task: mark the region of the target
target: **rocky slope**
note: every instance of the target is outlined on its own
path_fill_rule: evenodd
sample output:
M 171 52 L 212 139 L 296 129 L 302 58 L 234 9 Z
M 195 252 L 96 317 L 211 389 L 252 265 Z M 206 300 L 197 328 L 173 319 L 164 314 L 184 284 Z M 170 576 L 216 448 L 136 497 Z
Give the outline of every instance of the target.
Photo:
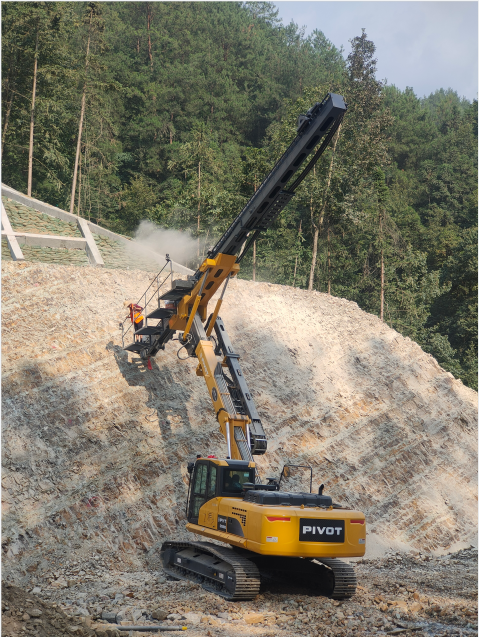
M 195 360 L 178 361 L 175 342 L 156 358 L 151 371 L 135 356 L 122 351 L 117 323 L 125 317 L 124 302 L 138 299 L 152 278 L 147 272 L 3 262 L 3 514 L 3 576 L 22 586 L 60 579 L 62 566 L 99 556 L 127 571 L 145 568 L 145 554 L 165 538 L 183 536 L 187 461 L 200 452 L 226 453 L 202 379 L 195 376 Z M 476 394 L 439 367 L 420 347 L 346 300 L 265 283 L 231 281 L 221 313 L 238 353 L 269 439 L 269 453 L 259 462 L 263 475 L 279 475 L 284 462 L 307 463 L 314 467 L 314 488 L 322 481 L 335 500 L 364 510 L 368 523 L 368 557 L 384 554 L 386 548 L 438 553 L 464 548 L 475 542 L 476 512 Z

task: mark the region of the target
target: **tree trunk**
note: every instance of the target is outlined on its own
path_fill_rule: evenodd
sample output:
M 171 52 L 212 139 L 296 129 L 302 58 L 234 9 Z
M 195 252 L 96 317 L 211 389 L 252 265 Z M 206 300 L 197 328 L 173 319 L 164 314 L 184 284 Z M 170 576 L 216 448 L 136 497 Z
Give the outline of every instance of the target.
M 150 3 L 148 3 L 147 8 L 147 20 L 148 42 L 148 53 L 150 64 L 150 68 L 152 71 L 153 67 L 153 60 L 152 53 L 151 38 L 150 29 L 152 18 L 151 7 Z
M 77 213 L 79 217 L 80 215 L 81 201 L 81 190 L 82 176 L 82 172 L 81 168 L 82 168 L 81 154 L 80 153 L 79 164 L 79 179 L 78 196 Z
M 10 115 L 15 95 L 15 79 L 18 74 L 17 66 L 19 53 L 17 48 L 17 52 L 15 56 L 12 55 L 10 59 L 9 69 L 5 87 L 5 98 L 7 102 L 7 107 L 2 134 L 2 138 L 0 152 L 0 160 L 3 153 L 3 148 L 5 143 L 6 133 L 8 129 Z M 8 102 L 8 96 L 10 92 L 10 99 Z
M 383 322 L 384 318 L 384 259 L 383 250 L 381 250 L 381 289 L 380 310 L 380 318 Z
M 8 104 L 6 113 L 4 126 L 2 134 L 2 140 L 0 154 L 0 159 L 3 155 L 3 149 L 5 142 L 6 134 L 8 127 L 9 119 L 13 102 L 14 94 L 13 90 L 11 93 L 11 98 Z
M 316 225 L 314 225 L 313 246 L 312 260 L 311 265 L 309 281 L 308 287 L 308 291 L 313 291 L 314 276 L 316 264 L 319 233 L 319 227 Z
M 81 142 L 83 122 L 85 110 L 87 78 L 87 74 L 89 59 L 89 51 L 91 36 L 91 27 L 93 15 L 93 10 L 91 10 L 86 54 L 85 69 L 85 80 L 83 88 L 79 126 L 76 154 L 74 166 L 73 178 L 71 196 L 70 209 L 70 213 L 74 215 L 74 209 L 76 188 L 77 174 L 81 148 Z
M 36 91 L 37 72 L 38 62 L 38 46 L 39 26 L 37 25 L 36 39 L 34 61 L 33 85 L 32 92 L 31 108 L 30 127 L 29 153 L 28 166 L 27 196 L 31 196 L 32 188 L 32 175 L 33 153 L 34 122 L 34 115 Z
M 320 211 L 317 224 L 313 223 L 314 228 L 313 251 L 311 267 L 309 280 L 308 291 L 313 291 L 314 273 L 316 265 L 317 255 L 317 247 L 320 229 L 323 223 L 327 201 L 327 197 L 329 190 L 331 181 L 333 165 L 335 155 L 335 151 L 341 127 L 340 125 L 333 139 L 332 154 L 328 174 L 328 178 L 324 195 L 323 204 Z M 311 203 L 311 211 L 312 209 L 312 201 Z M 315 166 L 314 168 L 314 175 L 315 173 Z
M 197 222 L 197 233 L 198 239 L 197 256 L 200 257 L 200 221 L 201 189 L 201 161 L 199 161 L 198 168 L 198 199 Z
M 85 179 L 86 179 L 84 187 L 85 189 L 85 211 L 87 207 L 87 198 L 88 200 L 88 208 L 87 212 L 89 222 L 91 219 L 92 206 L 91 193 L 91 185 L 88 176 L 88 135 L 87 138 L 84 149 L 84 160 L 83 158 L 84 165 Z
M 328 281 L 328 295 L 332 294 L 331 293 L 331 282 L 330 278 L 331 264 L 331 260 L 330 239 L 330 229 L 328 224 L 327 241 L 327 259 Z
M 256 279 L 256 241 L 254 241 L 253 244 L 253 267 L 252 280 L 255 281 Z M 256 178 L 256 173 L 254 176 L 254 191 L 255 193 L 257 189 Z M 246 240 L 245 242 L 243 245 L 246 245 Z
M 296 254 L 294 271 L 293 278 L 293 287 L 295 287 L 295 281 L 297 272 L 298 256 Z M 298 235 L 300 241 L 301 233 L 302 220 L 300 220 L 299 228 L 298 231 Z
M 384 290 L 385 286 L 384 275 L 384 250 L 381 244 L 381 278 L 380 301 L 380 320 L 383 321 L 384 319 Z M 382 213 L 380 213 L 379 223 L 380 239 L 382 245 Z

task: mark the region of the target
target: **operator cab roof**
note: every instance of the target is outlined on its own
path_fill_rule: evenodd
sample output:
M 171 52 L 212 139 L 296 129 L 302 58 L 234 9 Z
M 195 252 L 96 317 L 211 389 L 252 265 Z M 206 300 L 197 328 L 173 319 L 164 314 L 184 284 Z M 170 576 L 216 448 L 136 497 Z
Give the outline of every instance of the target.
M 242 468 L 246 469 L 249 468 L 250 462 L 248 461 L 227 459 L 226 461 L 228 465 L 229 466 L 233 468 L 244 469 Z

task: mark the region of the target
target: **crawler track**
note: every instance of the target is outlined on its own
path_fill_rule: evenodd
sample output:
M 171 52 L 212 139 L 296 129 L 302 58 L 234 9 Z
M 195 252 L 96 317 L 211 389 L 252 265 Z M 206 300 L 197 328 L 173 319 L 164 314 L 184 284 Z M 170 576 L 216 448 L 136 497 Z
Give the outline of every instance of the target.
M 204 588 L 230 601 L 253 599 L 260 591 L 260 575 L 267 579 L 275 581 L 295 581 L 305 585 L 315 593 L 335 599 L 347 599 L 355 594 L 357 582 L 353 568 L 342 560 L 328 558 L 312 560 L 280 557 L 267 557 L 255 554 L 245 550 L 232 549 L 207 542 L 165 542 L 162 546 L 161 553 L 164 571 L 169 575 L 175 578 L 199 583 Z
M 248 556 L 258 567 L 262 576 L 273 582 L 293 582 L 310 590 L 312 594 L 321 595 L 335 599 L 346 599 L 351 597 L 355 594 L 357 583 L 356 576 L 352 566 L 336 558 L 317 558 L 313 560 L 307 559 L 257 555 L 248 552 Z
M 330 597 L 334 599 L 343 599 L 352 597 L 356 590 L 357 582 L 356 575 L 352 566 L 335 558 L 333 559 L 326 558 L 315 560 L 332 570 L 334 577 L 334 587 Z
M 248 559 L 229 548 L 206 542 L 165 542 L 161 547 L 164 572 L 176 578 L 200 583 L 205 589 L 215 593 L 230 601 L 253 599 L 259 593 L 260 583 L 260 576 L 257 566 Z

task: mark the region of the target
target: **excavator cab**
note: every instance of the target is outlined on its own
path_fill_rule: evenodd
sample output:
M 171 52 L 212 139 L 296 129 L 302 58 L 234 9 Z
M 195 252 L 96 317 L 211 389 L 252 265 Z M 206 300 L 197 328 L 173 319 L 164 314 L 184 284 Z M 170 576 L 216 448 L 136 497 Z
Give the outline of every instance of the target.
M 188 522 L 197 524 L 200 509 L 203 504 L 215 497 L 234 497 L 239 498 L 243 497 L 245 488 L 255 483 L 255 466 L 253 462 L 234 460 L 221 460 L 214 458 L 203 458 L 189 464 L 190 480 L 187 504 L 187 516 Z

